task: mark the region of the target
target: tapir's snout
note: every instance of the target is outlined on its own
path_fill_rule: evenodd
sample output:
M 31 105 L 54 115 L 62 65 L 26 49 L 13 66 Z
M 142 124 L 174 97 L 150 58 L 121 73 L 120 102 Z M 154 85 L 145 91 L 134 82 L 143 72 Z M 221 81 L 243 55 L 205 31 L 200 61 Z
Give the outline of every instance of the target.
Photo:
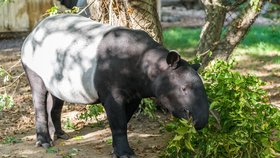
M 210 115 L 206 114 L 208 115 L 204 115 L 198 119 L 195 119 L 193 120 L 195 129 L 198 130 L 202 129 L 203 128 L 207 125 L 208 121 L 208 116 Z
M 192 111 L 191 116 L 192 117 L 195 129 L 199 130 L 203 128 L 207 125 L 209 116 L 209 104 L 207 103 L 206 102 L 203 106 L 199 105 L 201 106 L 194 107 Z
M 172 115 L 178 118 L 183 118 L 189 120 L 190 118 L 193 122 L 194 126 L 196 130 L 199 130 L 203 128 L 207 125 L 208 121 L 209 113 L 209 105 L 207 104 L 202 105 L 204 106 L 200 106 L 192 108 L 192 110 L 188 109 L 186 109 L 178 111 L 172 111 Z

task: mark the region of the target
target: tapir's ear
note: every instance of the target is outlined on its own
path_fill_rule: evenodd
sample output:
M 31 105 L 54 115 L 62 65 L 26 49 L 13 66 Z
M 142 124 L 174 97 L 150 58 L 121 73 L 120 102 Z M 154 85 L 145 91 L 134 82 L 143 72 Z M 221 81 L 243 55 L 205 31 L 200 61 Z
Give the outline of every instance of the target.
M 192 64 L 191 67 L 196 71 L 198 71 L 199 67 L 200 69 L 201 64 L 197 63 L 198 64 Z
M 173 68 L 175 69 L 178 65 L 179 62 L 181 58 L 179 54 L 175 51 L 170 51 L 167 56 L 166 60 L 168 65 Z

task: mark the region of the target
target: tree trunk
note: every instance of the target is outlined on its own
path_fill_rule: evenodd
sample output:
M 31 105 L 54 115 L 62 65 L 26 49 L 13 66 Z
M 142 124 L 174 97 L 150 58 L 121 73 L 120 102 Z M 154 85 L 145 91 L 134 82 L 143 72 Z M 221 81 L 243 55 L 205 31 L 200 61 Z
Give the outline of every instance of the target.
M 135 29 L 140 29 L 145 31 L 152 37 L 157 41 L 161 43 L 162 41 L 162 30 L 157 12 L 157 6 L 155 0 L 88 0 L 88 4 L 93 1 L 95 1 L 90 8 L 91 18 L 94 20 L 113 25 L 123 26 Z
M 206 15 L 206 21 L 203 27 L 201 32 L 199 44 L 197 50 L 197 54 L 199 55 L 207 53 L 209 51 L 213 51 L 215 47 L 220 40 L 223 26 L 226 15 L 226 9 L 222 6 L 220 1 L 218 0 L 214 1 L 210 0 L 202 0 L 202 1 Z
M 202 0 L 205 7 L 207 17 L 206 22 L 201 33 L 200 40 L 197 50 L 197 55 L 202 56 L 202 65 L 207 66 L 210 61 L 214 59 L 218 59 L 227 60 L 232 53 L 234 49 L 248 31 L 250 27 L 254 22 L 260 11 L 264 0 L 251 1 L 255 3 L 248 2 L 246 8 L 242 10 L 240 14 L 237 16 L 229 23 L 223 36 L 222 36 L 221 32 L 224 25 L 224 21 L 226 16 L 226 13 L 237 7 L 231 4 L 230 6 L 224 5 L 222 0 L 210 1 L 212 0 Z M 245 1 L 240 0 L 234 5 L 239 5 Z M 212 55 L 208 56 L 208 52 L 212 52 Z

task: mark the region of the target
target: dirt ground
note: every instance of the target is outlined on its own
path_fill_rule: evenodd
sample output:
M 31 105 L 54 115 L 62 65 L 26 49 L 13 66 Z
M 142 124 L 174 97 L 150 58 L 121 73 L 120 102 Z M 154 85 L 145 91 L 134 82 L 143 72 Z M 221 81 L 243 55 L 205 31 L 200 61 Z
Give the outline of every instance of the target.
M 270 102 L 274 105 L 278 107 L 280 110 L 280 50 L 276 52 L 272 52 L 268 55 L 254 56 L 243 55 L 245 54 L 239 55 L 235 55 L 234 57 L 237 62 L 237 66 L 236 64 L 235 69 L 243 74 L 253 74 L 257 76 L 261 79 L 266 82 L 266 85 L 262 87 L 267 91 L 270 98 Z

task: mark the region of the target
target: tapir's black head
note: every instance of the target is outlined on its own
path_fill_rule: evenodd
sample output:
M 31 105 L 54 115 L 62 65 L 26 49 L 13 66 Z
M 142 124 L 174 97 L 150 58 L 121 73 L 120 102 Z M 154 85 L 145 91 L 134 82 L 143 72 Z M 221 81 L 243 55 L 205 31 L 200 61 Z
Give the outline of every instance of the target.
M 191 116 L 194 123 L 196 129 L 200 129 L 204 127 L 208 122 L 209 108 L 207 97 L 204 86 L 201 79 L 197 73 L 198 65 L 191 65 L 186 61 L 181 59 L 178 53 L 171 51 L 167 56 L 166 61 L 169 66 L 167 70 L 156 79 L 156 95 L 160 101 L 162 105 L 166 107 L 175 117 L 189 119 Z

